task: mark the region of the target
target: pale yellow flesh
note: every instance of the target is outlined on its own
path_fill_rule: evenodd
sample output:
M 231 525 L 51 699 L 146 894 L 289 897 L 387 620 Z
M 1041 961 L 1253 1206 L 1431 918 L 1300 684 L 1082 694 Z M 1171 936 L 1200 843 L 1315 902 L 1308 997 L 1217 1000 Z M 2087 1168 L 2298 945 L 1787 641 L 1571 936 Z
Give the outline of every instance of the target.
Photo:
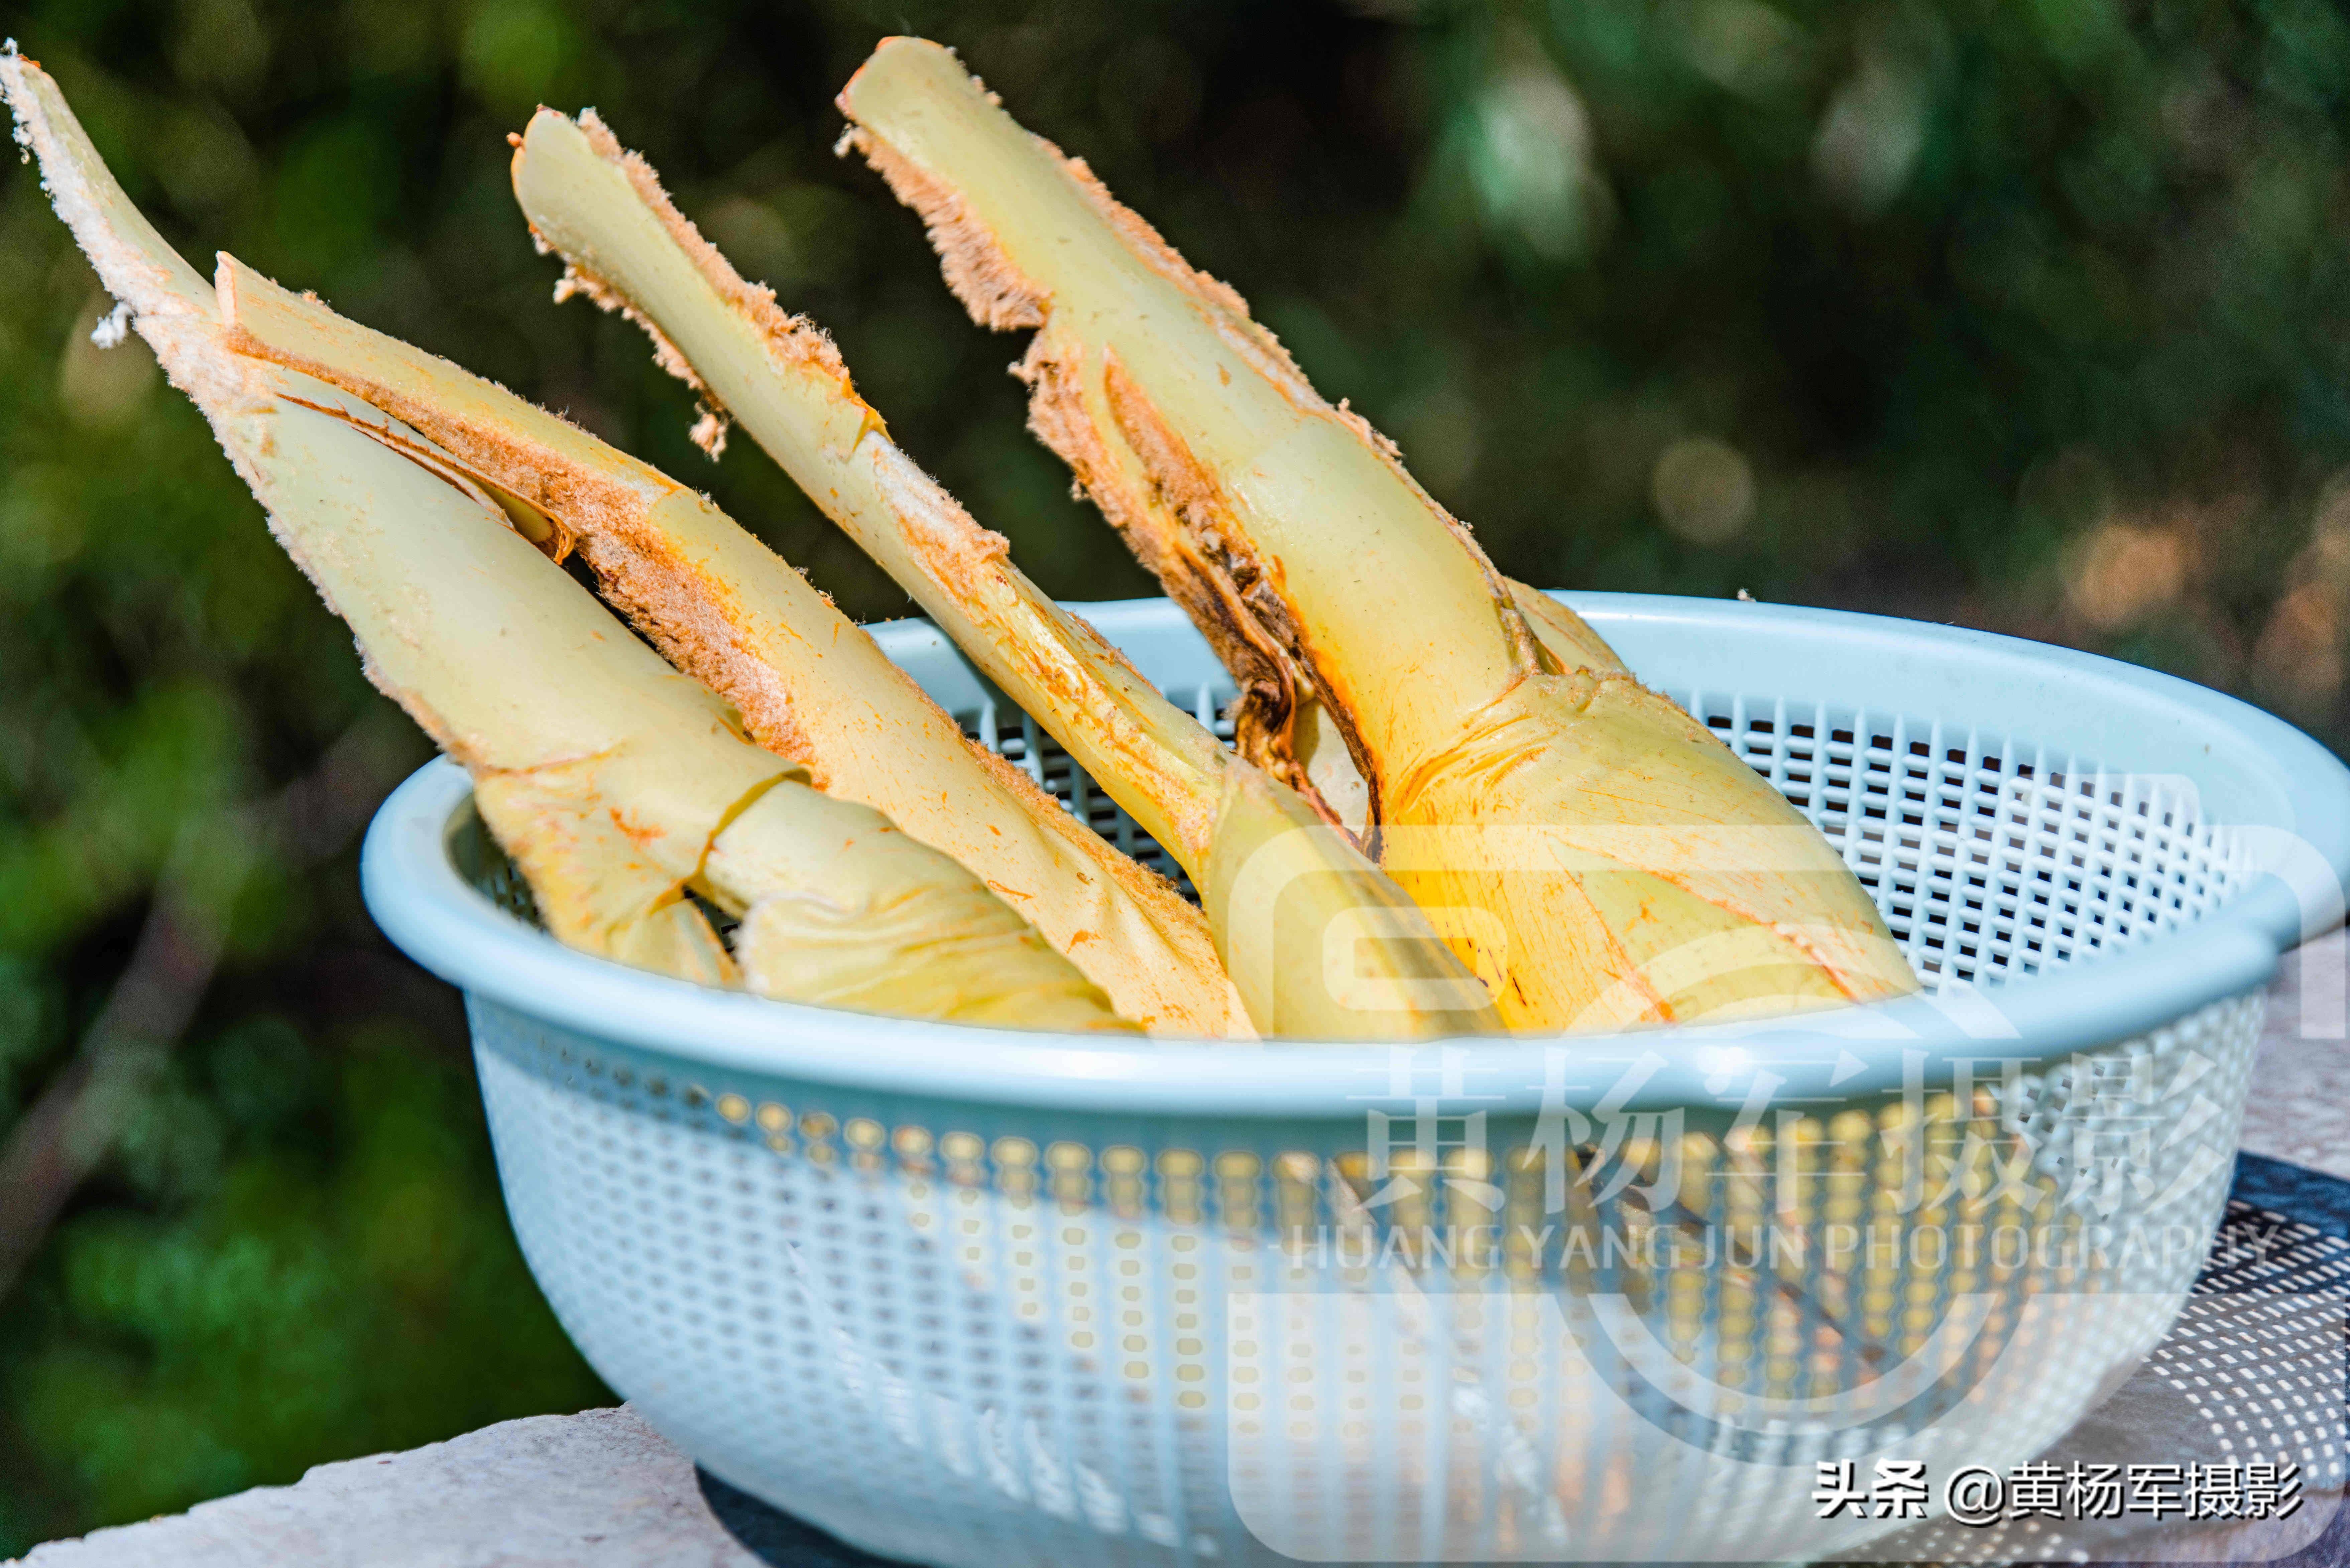
M 765 994 L 856 1011 L 1035 1030 L 1066 1032 L 1133 1031 L 1097 987 L 965 867 L 906 835 L 874 809 L 785 780 L 758 798 L 712 840 L 700 882 L 728 907 L 741 907 L 734 950 L 749 984 Z
M 984 323 L 1039 328 L 1022 369 L 1035 389 L 1031 420 L 1252 690 L 1264 692 L 1251 753 L 1277 772 L 1297 753 L 1299 714 L 1319 705 L 1351 753 L 1384 867 L 1445 926 L 1465 960 L 1498 986 L 1502 1015 L 1513 1028 L 1586 1029 L 1799 1008 L 1900 994 L 1917 984 L 1875 909 L 1838 856 L 1775 791 L 1665 698 L 1638 685 L 1577 619 L 1537 608 L 1535 626 L 1463 529 L 1412 481 L 1394 450 L 1357 417 L 1323 401 L 1231 290 L 1197 273 L 1076 164 L 1019 128 L 942 48 L 903 37 L 886 41 L 841 95 L 856 144 L 928 223 L 951 286 Z M 1317 780 L 1294 764 L 1284 776 L 1309 788 Z
M 568 263 L 573 287 L 643 322 L 667 349 L 662 359 L 747 430 L 828 514 L 898 580 L 1013 699 L 1044 720 L 1092 703 L 1098 711 L 1055 733 L 1156 839 L 1188 866 L 1203 851 L 1213 826 L 1225 751 L 1193 718 L 1170 704 L 1082 622 L 1068 615 L 1007 562 L 1003 539 L 983 529 L 889 437 L 881 416 L 861 399 L 814 326 L 776 309 L 770 291 L 752 288 L 674 211 L 640 160 L 633 166 L 589 110 L 584 128 L 554 110 L 538 111 L 513 157 L 514 190 L 536 237 Z
M 338 385 L 413 427 L 507 501 L 525 527 L 534 514 L 556 548 L 575 544 L 610 597 L 674 663 L 734 702 L 754 739 L 806 767 L 827 793 L 875 806 L 910 835 L 966 864 L 1109 995 L 1120 1012 L 1157 1033 L 1249 1033 L 1201 915 L 1163 881 L 1118 854 L 1012 768 L 979 751 L 876 645 L 791 568 L 702 497 L 550 414 L 449 363 L 347 320 L 223 257 L 222 314 L 236 348 Z
M 1345 734 L 1310 691 L 1304 694 L 1289 738 L 1295 758 L 1306 780 L 1305 787 L 1326 814 L 1347 828 L 1359 841 L 1368 836 L 1372 826 L 1369 792 L 1347 748 Z M 1512 600 L 1524 616 L 1539 645 L 1561 670 L 1586 669 L 1601 673 L 1623 673 L 1624 666 L 1612 649 L 1572 609 L 1539 590 L 1511 579 L 1505 582 Z
M 581 949 L 711 984 L 741 979 L 769 996 L 918 1016 L 1055 1029 L 1131 1030 L 1097 990 L 962 867 L 897 832 L 879 813 L 806 788 L 804 772 L 740 736 L 724 702 L 668 667 L 511 526 L 504 509 L 418 448 L 421 438 L 307 377 L 236 356 L 224 341 L 213 290 L 163 243 L 112 181 L 52 81 L 30 61 L 2 57 L 0 80 L 58 210 L 177 385 L 191 394 L 269 515 L 273 531 L 357 636 L 370 676 L 473 774 L 483 817 L 527 878 L 551 931 Z M 685 894 L 689 888 L 743 920 L 732 955 Z
M 573 946 L 687 978 L 724 983 L 730 965 L 686 890 L 740 918 L 732 958 L 747 987 L 775 998 L 906 1016 L 1068 1030 L 1127 1029 L 1104 995 L 963 867 L 899 832 L 879 812 L 807 788 L 804 772 L 740 736 L 723 702 L 670 668 L 510 526 L 501 511 L 366 434 L 364 423 L 301 406 L 290 374 L 259 366 L 277 394 L 216 425 L 245 459 L 278 532 L 355 629 L 373 677 L 473 773 L 479 809 L 531 884 L 548 929 Z
M 1572 609 L 1537 589 L 1510 579 L 1506 584 L 1511 600 L 1524 617 L 1538 643 L 1562 670 L 1587 670 L 1598 673 L 1623 673 L 1626 668 L 1612 648 Z
M 645 324 L 664 363 L 694 385 L 715 410 L 740 421 L 818 504 L 889 572 L 1009 697 L 1045 724 L 1097 781 L 1185 867 L 1201 888 L 1222 955 L 1260 1031 L 1292 1037 L 1378 1039 L 1454 1034 L 1499 1027 L 1477 986 L 1404 896 L 1343 833 L 1328 832 L 1295 794 L 1232 755 L 1196 719 L 1173 705 L 1083 621 L 1063 610 L 1010 563 L 1003 538 L 983 529 L 894 442 L 808 322 L 782 314 L 769 291 L 749 286 L 674 208 L 646 163 L 625 153 L 590 112 L 580 124 L 542 109 L 514 157 L 514 188 L 539 241 L 566 258 L 573 288 Z M 1253 908 L 1243 916 L 1255 948 L 1236 953 L 1226 896 L 1256 854 L 1280 867 L 1281 941 L 1310 953 L 1310 962 L 1272 962 L 1272 926 Z M 1374 910 L 1379 935 L 1349 942 L 1337 987 L 1318 947 L 1332 919 L 1359 920 Z

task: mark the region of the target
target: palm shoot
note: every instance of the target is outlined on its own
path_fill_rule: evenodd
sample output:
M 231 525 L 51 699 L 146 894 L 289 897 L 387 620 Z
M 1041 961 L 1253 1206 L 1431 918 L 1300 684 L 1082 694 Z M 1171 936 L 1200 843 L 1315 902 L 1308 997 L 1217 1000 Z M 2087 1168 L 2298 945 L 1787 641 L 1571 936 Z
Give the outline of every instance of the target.
M 1194 717 L 1173 705 L 1084 622 L 1059 607 L 1009 561 L 1005 540 L 983 528 L 897 445 L 813 325 L 779 310 L 770 291 L 748 285 L 676 210 L 644 161 L 625 153 L 591 111 L 578 123 L 542 109 L 516 146 L 513 182 L 536 237 L 567 261 L 567 288 L 627 312 L 654 336 L 661 360 L 701 391 L 711 417 L 737 420 L 813 499 L 899 581 L 997 685 L 1051 730 L 1097 781 L 1186 867 L 1200 888 L 1224 961 L 1261 1032 L 1292 1037 L 1371 1039 L 1465 1033 L 1499 1027 L 1475 979 L 1463 971 L 1409 898 L 1293 791 L 1225 749 Z M 1336 928 L 1340 962 L 1325 962 L 1324 942 Z
M 1467 532 L 1408 474 L 1398 452 L 1358 416 L 1323 400 L 1232 289 L 1197 272 L 1077 162 L 1019 127 L 944 49 L 914 38 L 888 39 L 841 94 L 853 144 L 925 220 L 950 285 L 981 323 L 1037 331 L 1019 371 L 1032 387 L 1031 423 L 1218 649 L 1243 691 L 1239 736 L 1243 753 L 1304 793 L 1353 773 L 1381 865 L 1426 908 L 1477 911 L 1450 935 L 1515 1028 L 1585 1029 L 1794 1009 L 1898 994 L 1916 983 L 1877 913 L 1839 856 L 1782 797 L 1686 712 L 1627 673 L 1582 623 L 1544 612 L 1539 628 Z M 1327 726 L 1354 767 L 1310 766 L 1310 742 Z

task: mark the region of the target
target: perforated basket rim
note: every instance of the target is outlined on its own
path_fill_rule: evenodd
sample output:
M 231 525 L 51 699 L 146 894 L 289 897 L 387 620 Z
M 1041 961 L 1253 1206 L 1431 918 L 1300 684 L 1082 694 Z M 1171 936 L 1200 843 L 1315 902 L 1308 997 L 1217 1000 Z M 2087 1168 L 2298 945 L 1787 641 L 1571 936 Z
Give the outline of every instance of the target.
M 450 846 L 472 793 L 463 769 L 442 758 L 411 775 L 380 807 L 362 850 L 362 893 L 386 935 L 421 966 L 474 996 L 561 1027 L 691 1064 L 897 1093 L 1051 1108 L 1156 1115 L 1304 1118 L 1360 1116 L 1348 1096 L 1384 1083 L 1395 1062 L 1390 1045 L 1159 1040 L 1103 1044 L 1101 1038 L 879 1017 L 712 990 L 577 952 L 500 909 L 458 871 Z M 1493 1087 L 1489 1109 L 1505 1115 L 1540 1110 L 1547 1062 L 1562 1046 L 1582 1062 L 1647 1059 L 1658 1064 L 1627 1108 L 1738 1107 L 1759 1072 L 1781 1079 L 1780 1095 L 1856 1097 L 1899 1089 L 1906 1075 L 1988 1055 L 2046 1063 L 2142 1033 L 2262 983 L 2304 927 L 2303 901 L 2272 874 L 2198 921 L 2107 955 L 2000 985 L 1773 1019 L 1570 1037 L 1470 1037 L 1444 1043 L 1462 1069 Z M 2264 784 L 2286 820 L 2263 824 L 2297 833 L 2341 881 L 2350 875 L 2350 770 L 2301 732 L 2249 705 L 2178 679 L 2091 655 L 1978 631 L 1837 611 L 1643 595 L 1561 594 L 1603 632 L 1631 629 L 1734 639 L 1776 628 L 1803 628 L 1838 659 L 1950 658 L 2002 679 L 2089 687 L 2175 722 L 2223 767 Z M 1071 605 L 1114 641 L 1187 625 L 1166 599 Z M 927 621 L 872 627 L 885 647 L 938 639 Z

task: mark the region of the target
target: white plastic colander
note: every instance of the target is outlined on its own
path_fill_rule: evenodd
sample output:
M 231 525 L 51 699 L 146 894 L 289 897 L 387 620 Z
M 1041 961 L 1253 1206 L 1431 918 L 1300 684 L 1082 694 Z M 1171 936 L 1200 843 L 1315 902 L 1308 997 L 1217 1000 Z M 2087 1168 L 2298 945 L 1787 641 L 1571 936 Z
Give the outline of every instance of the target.
M 386 802 L 366 843 L 365 895 L 393 940 L 465 992 L 500 1172 L 522 1249 L 563 1324 L 608 1383 L 718 1476 L 879 1553 L 950 1564 L 1774 1558 L 1855 1549 L 1885 1523 L 1814 1519 L 1817 1460 L 1895 1454 L 1950 1467 L 2026 1459 L 2071 1426 L 2163 1331 L 2201 1261 L 2228 1187 L 2265 983 L 2282 950 L 2338 919 L 2350 857 L 2350 774 L 2307 737 L 2247 706 L 2178 680 L 2077 653 L 1943 627 L 1738 602 L 1569 595 L 1642 678 L 1683 701 L 1807 813 L 1870 889 L 1929 991 L 1898 1002 L 1782 1020 L 1588 1038 L 1382 1046 L 1121 1043 L 874 1018 L 705 990 L 571 953 L 499 903 L 512 877 L 473 818 L 464 774 L 435 762 Z M 923 622 L 873 630 L 939 702 L 1122 846 L 1169 870 L 1155 846 Z M 1075 607 L 1182 703 L 1213 721 L 1230 681 L 1179 611 L 1151 600 Z

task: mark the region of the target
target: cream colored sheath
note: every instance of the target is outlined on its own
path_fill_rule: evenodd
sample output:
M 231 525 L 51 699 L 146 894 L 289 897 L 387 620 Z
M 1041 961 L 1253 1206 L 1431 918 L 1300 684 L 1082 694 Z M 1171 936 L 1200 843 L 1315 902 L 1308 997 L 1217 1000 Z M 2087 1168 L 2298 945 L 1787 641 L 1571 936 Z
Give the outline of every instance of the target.
M 607 594 L 671 661 L 735 704 L 753 739 L 805 767 L 826 793 L 875 806 L 910 834 L 967 865 L 1107 993 L 1122 1013 L 1158 1033 L 1249 1033 L 1203 918 L 1166 882 L 1117 852 L 1014 769 L 966 742 L 951 720 L 802 576 L 702 496 L 549 413 L 448 362 L 343 318 L 224 256 L 220 275 L 222 317 L 234 348 L 338 385 L 423 434 L 502 503 L 523 528 L 559 557 L 576 545 Z
M 925 220 L 951 286 L 982 323 L 1037 330 L 1020 371 L 1032 386 L 1031 422 L 1219 649 L 1243 690 L 1239 737 L 1243 753 L 1304 791 L 1318 787 L 1303 757 L 1309 722 L 1338 732 L 1367 796 L 1360 807 L 1381 866 L 1426 909 L 1449 910 L 1445 929 L 1513 1027 L 1560 1031 L 1783 1011 L 1900 994 L 1916 984 L 1872 904 L 1835 850 L 1776 792 L 1685 712 L 1631 677 L 1579 621 L 1540 607 L 1535 625 L 1468 534 L 1406 472 L 1398 452 L 1357 416 L 1324 401 L 1231 289 L 1192 270 L 1147 223 L 1115 202 L 1082 164 L 1020 129 L 944 49 L 915 38 L 887 40 L 841 94 L 855 146 Z
M 358 637 L 370 677 L 473 774 L 483 817 L 528 879 L 549 929 L 574 947 L 716 985 L 740 981 L 770 996 L 876 1012 L 1046 1029 L 1131 1030 L 1094 986 L 966 869 L 899 832 L 877 812 L 809 789 L 805 772 L 742 737 L 724 702 L 662 662 L 510 525 L 506 512 L 415 435 L 311 379 L 238 356 L 224 342 L 213 290 L 159 238 L 106 171 L 54 84 L 31 60 L 0 57 L 0 80 L 57 209 L 171 376 L 195 400 L 270 518 L 272 530 Z M 732 954 L 689 897 L 690 888 L 740 920 Z
M 1060 608 L 1010 562 L 1003 537 L 983 529 L 896 444 L 810 323 L 780 311 L 768 289 L 749 286 L 677 211 L 643 160 L 625 153 L 590 110 L 579 123 L 542 109 L 520 140 L 513 165 L 515 191 L 539 241 L 566 258 L 569 287 L 629 314 L 653 335 L 660 359 L 700 390 L 713 420 L 733 417 L 893 576 L 1015 702 L 1046 724 L 1097 781 L 1185 867 L 1200 888 L 1225 962 L 1260 1032 L 1291 1037 L 1366 1039 L 1425 1037 L 1498 1029 L 1479 983 L 1441 943 L 1410 899 L 1294 792 L 1226 750 L 1196 719 L 1173 705 L 1084 622 Z

